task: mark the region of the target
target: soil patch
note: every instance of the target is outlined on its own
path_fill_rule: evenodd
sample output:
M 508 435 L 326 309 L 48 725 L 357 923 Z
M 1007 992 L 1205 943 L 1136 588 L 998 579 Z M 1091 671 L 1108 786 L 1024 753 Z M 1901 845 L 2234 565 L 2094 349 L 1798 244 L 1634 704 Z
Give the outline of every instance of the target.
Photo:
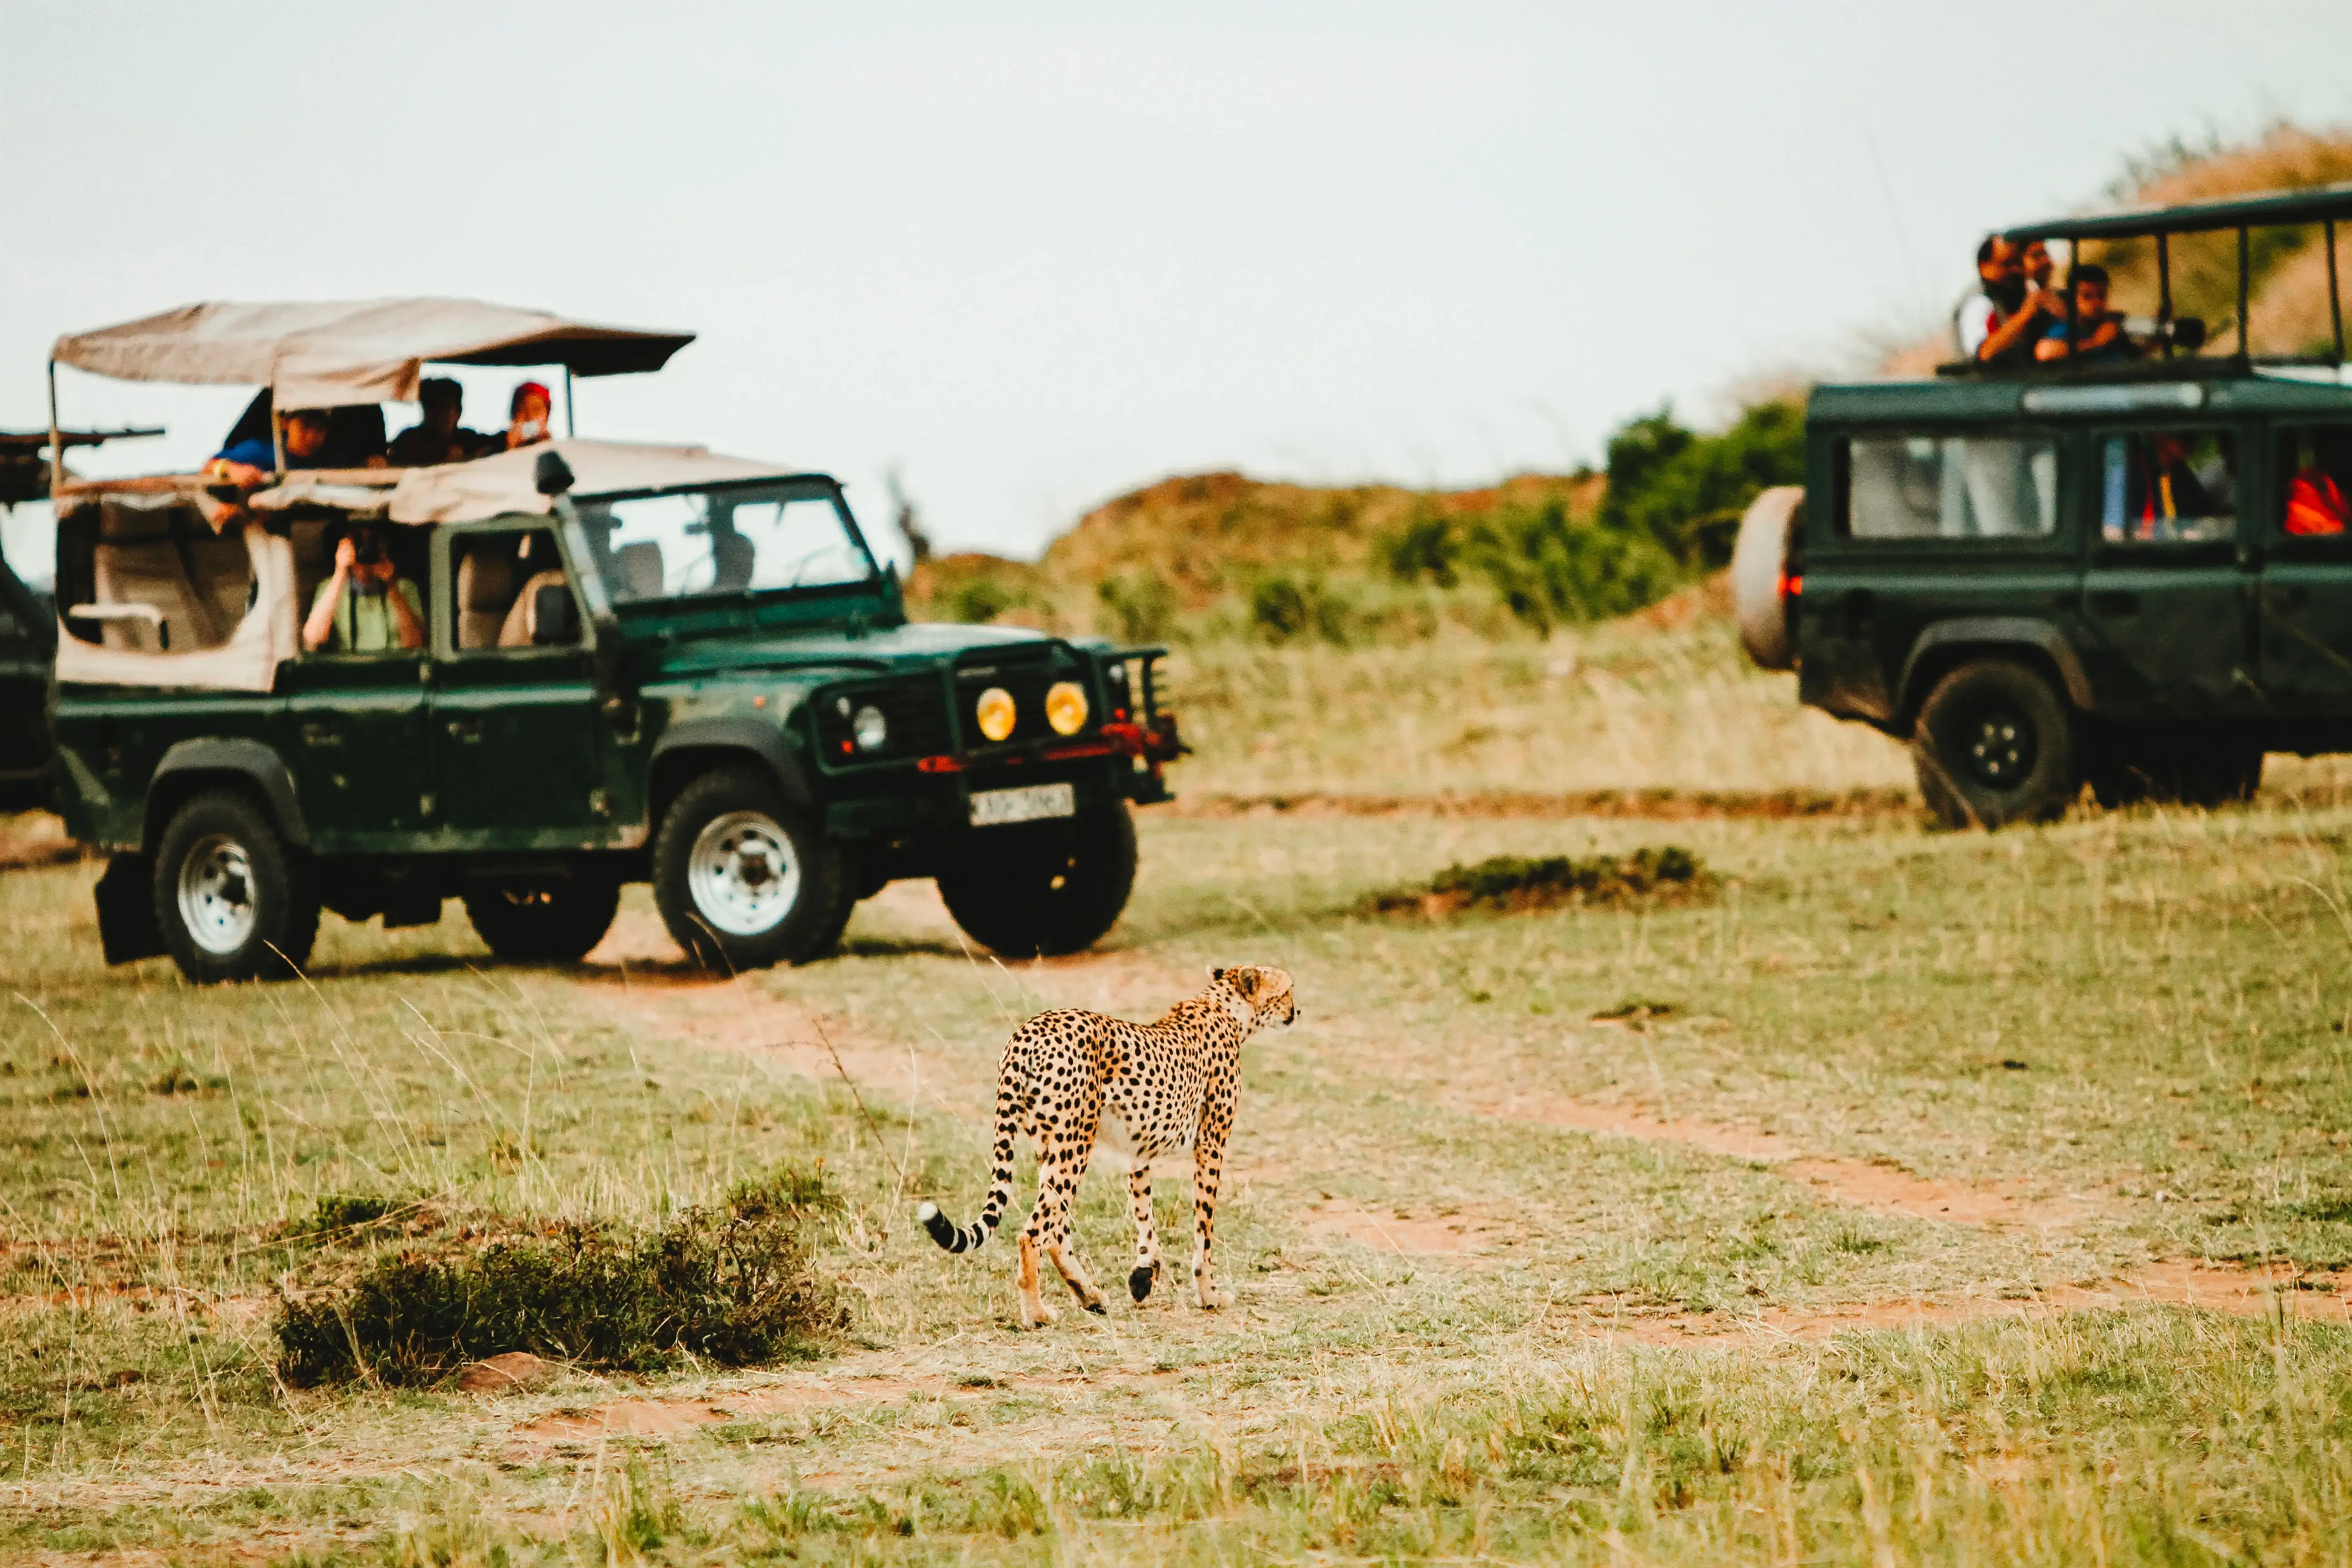
M 1518 1096 L 1495 1109 L 1493 1114 L 1601 1135 L 1675 1143 L 1721 1156 L 1772 1164 L 1789 1178 L 1806 1184 L 1829 1201 L 1883 1215 L 1981 1226 L 2011 1226 L 2043 1229 L 2065 1228 L 2095 1215 L 2101 1205 L 2092 1195 L 2072 1194 L 2053 1198 L 2030 1196 L 2010 1186 L 1931 1180 L 1891 1165 L 1866 1161 L 1808 1156 L 1780 1134 L 1684 1120 L 1661 1119 L 1639 1109 L 1545 1097 Z
M 2300 1289 L 2291 1273 L 2170 1260 L 2149 1265 L 2105 1281 L 2056 1287 L 2020 1296 L 1980 1299 L 1919 1298 L 1862 1302 L 1813 1312 L 1769 1311 L 1750 1315 L 1624 1310 L 1608 1300 L 1587 1300 L 1585 1310 L 1608 1319 L 1585 1329 L 1585 1337 L 1682 1348 L 1777 1339 L 1820 1340 L 1847 1331 L 1947 1327 L 1970 1322 L 2121 1309 L 2147 1303 L 2187 1307 L 2252 1318 L 2281 1314 L 2303 1320 L 2352 1322 L 2352 1301 L 2334 1293 Z
M 1009 1392 L 1068 1394 L 1092 1386 L 1158 1387 L 1173 1385 L 1180 1375 L 1174 1372 L 1134 1373 L 1115 1371 L 1062 1379 L 968 1373 L 956 1375 L 852 1374 L 689 1397 L 655 1397 L 616 1400 L 589 1408 L 557 1410 L 520 1426 L 514 1436 L 529 1443 L 580 1443 L 619 1437 L 659 1437 L 675 1436 L 706 1426 L 761 1418 L 807 1409 L 894 1404 L 915 1398 L 977 1397 Z
M 1559 795 L 1496 791 L 1425 795 L 1186 795 L 1159 809 L 1177 816 L 1219 819 L 1256 815 L 1294 815 L 1303 816 L 1421 816 L 1518 819 L 1625 818 L 1672 821 L 1759 818 L 1919 816 L 1923 808 L 1909 788 L 1884 787 L 1846 790 L 1696 791 L 1672 788 L 1571 792 Z
M 61 818 L 47 813 L 37 812 L 0 816 L 0 870 L 35 868 L 77 862 L 86 857 L 83 847 L 67 837 Z
M 1402 1215 L 1390 1209 L 1358 1205 L 1340 1200 L 1325 1200 L 1297 1215 L 1307 1227 L 1327 1234 L 1339 1235 L 1379 1250 L 1426 1255 L 1480 1253 L 1517 1239 L 1516 1228 L 1501 1221 L 1467 1213 L 1425 1215 Z

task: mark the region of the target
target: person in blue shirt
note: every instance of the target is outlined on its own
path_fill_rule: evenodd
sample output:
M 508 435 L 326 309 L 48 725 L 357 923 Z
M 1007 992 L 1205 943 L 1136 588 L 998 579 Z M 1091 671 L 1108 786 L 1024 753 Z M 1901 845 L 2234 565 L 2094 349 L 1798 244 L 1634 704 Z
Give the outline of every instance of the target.
M 2045 364 L 2071 361 L 2077 364 L 2112 363 L 2137 358 L 2137 349 L 2125 331 L 2121 314 L 2108 311 L 2109 277 L 2105 269 L 2092 263 L 2074 267 L 2068 275 L 2074 300 L 2074 321 L 2060 313 L 2050 323 L 2034 349 L 2035 361 Z M 2071 326 L 2072 353 L 2068 351 Z
M 257 437 L 228 446 L 205 465 L 208 478 L 250 489 L 268 483 L 276 472 L 277 454 L 269 438 Z M 321 409 L 299 409 L 286 415 L 284 426 L 285 465 L 289 471 L 324 467 L 330 428 L 328 413 Z

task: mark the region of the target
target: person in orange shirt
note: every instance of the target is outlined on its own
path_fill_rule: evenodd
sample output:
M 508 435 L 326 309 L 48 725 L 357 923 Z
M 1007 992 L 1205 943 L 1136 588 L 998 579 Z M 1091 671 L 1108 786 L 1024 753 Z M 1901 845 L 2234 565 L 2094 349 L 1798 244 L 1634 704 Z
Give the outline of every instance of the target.
M 2288 489 L 2284 531 L 2290 535 L 2305 536 L 2340 535 L 2346 531 L 2349 516 L 2343 492 L 2331 470 L 2339 467 L 2345 443 L 2341 432 L 2313 432 L 2311 459 L 2296 473 Z

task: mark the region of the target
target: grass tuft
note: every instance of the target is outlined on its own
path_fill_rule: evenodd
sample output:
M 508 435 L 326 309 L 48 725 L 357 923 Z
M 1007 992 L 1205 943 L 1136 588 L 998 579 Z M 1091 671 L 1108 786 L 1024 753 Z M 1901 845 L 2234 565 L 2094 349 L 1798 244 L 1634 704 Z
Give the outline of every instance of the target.
M 1368 903 L 1378 913 L 1416 912 L 1436 917 L 1469 911 L 1522 912 L 1575 904 L 1600 905 L 1685 899 L 1710 889 L 1713 881 L 1696 855 L 1678 846 L 1640 847 L 1622 857 L 1531 857 L 1502 854 L 1473 864 L 1450 866 L 1425 882 L 1372 894 Z
M 405 1253 L 376 1263 L 349 1286 L 283 1301 L 278 1324 L 280 1375 L 296 1387 L 343 1382 L 364 1376 L 396 1385 L 430 1384 L 471 1362 L 515 1350 L 615 1370 L 651 1370 L 689 1355 L 732 1366 L 814 1356 L 847 1321 L 833 1285 L 816 1272 L 803 1231 L 808 1215 L 834 1202 L 818 1179 L 787 1173 L 740 1187 L 725 1209 L 688 1208 L 662 1229 L 633 1231 L 582 1223 L 562 1223 L 547 1237 L 499 1241 L 457 1259 Z

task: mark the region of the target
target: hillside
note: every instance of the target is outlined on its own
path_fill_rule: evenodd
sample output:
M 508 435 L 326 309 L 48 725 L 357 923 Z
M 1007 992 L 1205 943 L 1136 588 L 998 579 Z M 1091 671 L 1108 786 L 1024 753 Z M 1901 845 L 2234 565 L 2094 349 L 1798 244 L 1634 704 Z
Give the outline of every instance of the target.
M 1549 636 L 1558 628 L 1630 614 L 1688 590 L 1725 561 L 1737 513 L 1763 485 L 1795 481 L 1801 468 L 1801 389 L 1751 405 L 1724 432 L 1689 431 L 1665 409 L 1628 420 L 1610 440 L 1603 473 L 1514 476 L 1490 487 L 1446 492 L 1375 484 L 1321 488 L 1223 472 L 1171 477 L 1108 500 L 1086 514 L 1034 563 L 979 553 L 950 554 L 918 565 L 908 593 L 918 615 L 1200 644 L 1223 641 L 1393 646 L 1456 633 L 1485 640 Z M 2173 142 L 2126 161 L 2122 174 L 2090 206 L 2150 205 L 2352 180 L 2352 133 L 2278 124 L 2239 144 Z M 2309 353 L 2330 345 L 2326 254 L 2315 233 L 2273 229 L 2253 236 L 2251 319 L 2258 353 Z M 2214 236 L 2176 242 L 2170 258 L 2178 312 L 2204 317 L 2217 344 L 2225 342 L 2235 318 L 2235 241 Z M 2126 244 L 2085 248 L 2115 275 L 2117 308 L 2152 316 L 2158 300 L 2153 247 Z M 1886 374 L 1923 374 L 1955 353 L 1943 323 L 1884 357 Z M 2352 279 L 2352 234 L 2338 239 L 2338 270 Z

